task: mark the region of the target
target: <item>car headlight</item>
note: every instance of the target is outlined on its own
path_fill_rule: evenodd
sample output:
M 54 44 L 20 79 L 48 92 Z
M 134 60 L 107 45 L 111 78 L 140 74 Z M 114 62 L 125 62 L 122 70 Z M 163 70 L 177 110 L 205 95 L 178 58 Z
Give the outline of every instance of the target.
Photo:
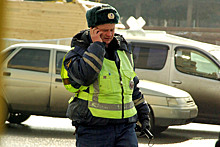
M 188 102 L 189 98 L 167 98 L 167 102 L 168 106 L 187 106 L 188 104 Z

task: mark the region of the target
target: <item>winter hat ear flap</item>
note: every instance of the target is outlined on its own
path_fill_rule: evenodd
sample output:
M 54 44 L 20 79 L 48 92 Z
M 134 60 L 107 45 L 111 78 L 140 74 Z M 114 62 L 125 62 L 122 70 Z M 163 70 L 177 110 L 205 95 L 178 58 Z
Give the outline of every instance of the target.
M 97 6 L 92 8 L 87 11 L 86 16 L 87 21 L 88 25 L 88 27 L 94 27 L 98 25 L 104 24 L 111 23 L 117 24 L 120 18 L 120 17 L 116 9 L 113 7 L 109 5 L 104 5 L 100 6 Z

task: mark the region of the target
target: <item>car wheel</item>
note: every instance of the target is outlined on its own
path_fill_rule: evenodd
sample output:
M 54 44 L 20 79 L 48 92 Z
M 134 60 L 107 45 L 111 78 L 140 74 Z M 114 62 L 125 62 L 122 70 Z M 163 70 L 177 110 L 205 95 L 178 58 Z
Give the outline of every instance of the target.
M 155 126 L 155 118 L 154 117 L 152 108 L 149 106 L 150 110 L 150 114 L 149 115 L 150 119 L 150 123 L 151 127 L 150 131 L 155 135 L 159 134 L 167 129 L 169 126 Z
M 151 107 L 150 106 L 149 104 L 150 112 L 149 116 L 150 118 L 150 127 L 151 125 L 150 131 L 153 135 L 157 135 L 166 130 L 169 126 L 155 126 L 155 121 L 153 112 Z M 136 132 L 140 132 L 141 130 L 141 126 L 140 128 L 141 125 L 139 121 L 138 120 L 135 130 Z
M 157 126 L 155 127 L 153 132 L 155 133 L 153 134 L 159 134 L 164 131 L 168 129 L 169 126 Z
M 150 115 L 149 113 L 150 121 L 150 126 L 151 126 L 150 130 L 153 134 L 155 127 L 154 118 L 152 109 L 149 107 L 150 109 Z
M 23 122 L 29 118 L 31 116 L 29 114 L 21 113 L 10 113 L 10 115 L 8 121 L 8 122 L 13 123 L 21 124 L 19 123 Z
M 4 126 L 6 120 L 8 119 L 8 114 L 9 116 L 8 111 L 8 106 L 4 99 L 1 97 L 0 98 L 0 115 L 1 113 L 0 119 L 0 123 L 1 127 Z

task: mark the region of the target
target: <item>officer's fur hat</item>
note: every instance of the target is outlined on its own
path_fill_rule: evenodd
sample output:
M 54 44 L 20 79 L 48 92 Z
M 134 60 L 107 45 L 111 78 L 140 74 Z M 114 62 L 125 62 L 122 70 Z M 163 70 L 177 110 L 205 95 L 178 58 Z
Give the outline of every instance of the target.
M 95 27 L 95 26 L 109 23 L 113 23 L 117 24 L 119 20 L 120 17 L 116 9 L 113 7 L 109 5 L 103 5 L 101 6 L 96 6 L 88 10 L 86 14 L 87 24 L 88 22 L 88 27 Z

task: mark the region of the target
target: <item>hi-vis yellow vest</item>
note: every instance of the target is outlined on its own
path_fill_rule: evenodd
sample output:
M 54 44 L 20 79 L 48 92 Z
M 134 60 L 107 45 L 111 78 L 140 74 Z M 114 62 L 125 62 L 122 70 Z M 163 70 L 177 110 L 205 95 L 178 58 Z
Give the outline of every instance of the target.
M 104 57 L 102 69 L 99 74 L 98 78 L 94 83 L 89 86 L 89 90 L 89 93 L 82 91 L 88 88 L 85 86 L 81 86 L 80 89 L 73 91 L 77 92 L 76 97 L 88 101 L 88 107 L 91 112 L 93 116 L 105 118 L 117 119 L 128 118 L 133 116 L 137 113 L 134 104 L 132 100 L 133 86 L 133 79 L 136 75 L 130 62 L 125 52 L 117 50 L 119 56 L 120 62 L 120 71 L 116 66 L 115 61 L 109 60 Z M 65 71 L 61 71 L 61 73 L 63 72 Z

